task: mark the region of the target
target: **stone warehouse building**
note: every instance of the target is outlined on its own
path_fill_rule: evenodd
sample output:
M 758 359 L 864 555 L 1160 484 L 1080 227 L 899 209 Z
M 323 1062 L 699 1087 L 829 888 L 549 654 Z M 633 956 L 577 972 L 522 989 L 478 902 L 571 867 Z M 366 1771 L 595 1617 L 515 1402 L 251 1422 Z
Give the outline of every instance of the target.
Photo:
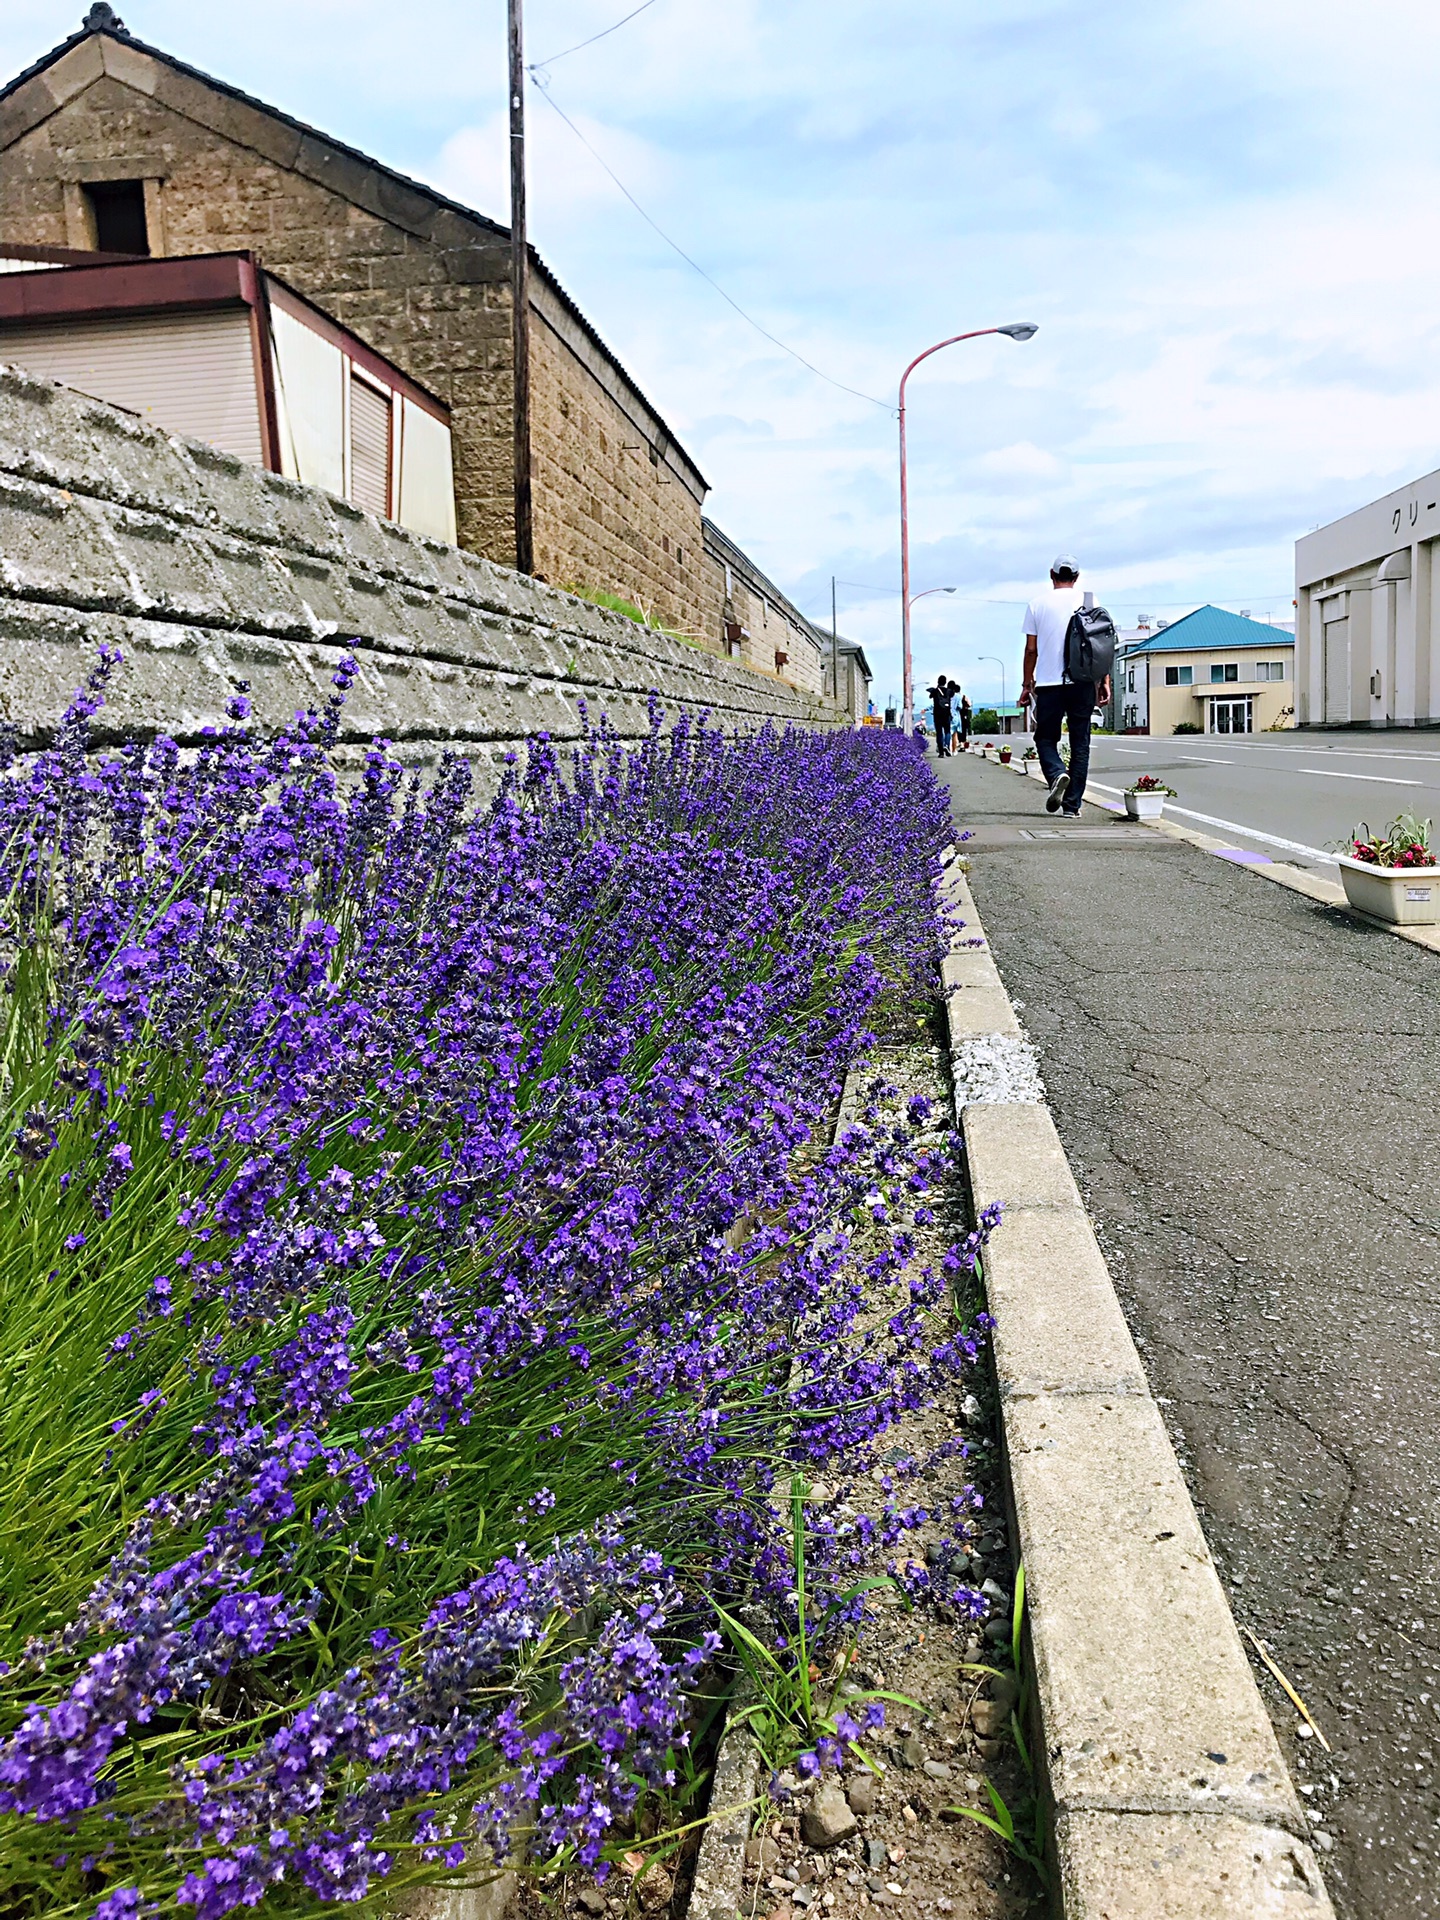
M 0 90 L 0 243 L 171 256 L 247 251 L 448 406 L 453 433 L 457 529 L 461 547 L 509 566 L 515 553 L 512 471 L 512 343 L 508 229 L 133 37 L 108 5 L 98 4 L 78 32 Z M 772 634 L 768 604 L 747 648 L 726 641 L 727 628 L 753 626 L 732 598 L 737 569 L 718 557 L 701 521 L 706 481 L 664 422 L 539 258 L 532 256 L 531 386 L 535 572 L 552 584 L 617 593 L 669 627 L 811 690 L 823 684 L 821 650 L 815 639 Z

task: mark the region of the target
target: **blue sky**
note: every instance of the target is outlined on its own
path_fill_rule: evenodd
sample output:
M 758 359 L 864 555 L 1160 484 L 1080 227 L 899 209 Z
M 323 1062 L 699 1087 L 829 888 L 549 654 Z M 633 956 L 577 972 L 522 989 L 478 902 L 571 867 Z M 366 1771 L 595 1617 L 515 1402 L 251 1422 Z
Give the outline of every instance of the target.
M 830 386 L 775 350 L 663 245 L 533 88 L 531 206 L 535 243 L 690 449 L 714 486 L 708 510 L 812 615 L 828 618 L 831 574 L 838 576 L 842 628 L 867 644 L 881 697 L 899 686 L 895 385 L 907 359 L 946 333 L 1019 317 L 1041 323 L 1031 343 L 977 341 L 939 354 L 910 386 L 914 586 L 957 586 L 916 608 L 917 672 L 950 669 L 978 694 L 999 692 L 993 654 L 1014 665 L 1022 603 L 1057 549 L 1073 550 L 1116 615 L 1175 615 L 1204 600 L 1288 618 L 1295 536 L 1440 461 L 1440 265 L 1433 240 L 1440 195 L 1440 9 L 1367 0 L 883 0 L 656 0 L 630 25 L 547 69 L 548 88 L 656 220 L 770 330 L 873 404 Z M 503 219 L 504 7 L 495 0 L 252 0 L 225 7 L 120 0 L 132 31 Z M 16 71 L 77 26 L 83 0 L 7 0 L 0 21 L 0 67 Z M 529 56 L 542 60 L 618 19 L 632 0 L 530 0 Z

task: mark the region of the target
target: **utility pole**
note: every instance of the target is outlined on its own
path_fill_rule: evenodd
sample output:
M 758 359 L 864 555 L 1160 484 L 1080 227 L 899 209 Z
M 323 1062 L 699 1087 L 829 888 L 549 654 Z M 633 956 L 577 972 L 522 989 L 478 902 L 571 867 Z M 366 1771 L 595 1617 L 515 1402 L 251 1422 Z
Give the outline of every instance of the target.
M 832 642 L 830 659 L 831 669 L 831 698 L 838 702 L 838 626 L 836 584 L 836 578 L 832 575 Z
M 528 574 L 534 571 L 530 411 L 530 335 L 529 264 L 527 235 L 524 108 L 523 0 L 508 0 L 509 122 L 510 133 L 512 321 L 515 565 L 520 572 Z

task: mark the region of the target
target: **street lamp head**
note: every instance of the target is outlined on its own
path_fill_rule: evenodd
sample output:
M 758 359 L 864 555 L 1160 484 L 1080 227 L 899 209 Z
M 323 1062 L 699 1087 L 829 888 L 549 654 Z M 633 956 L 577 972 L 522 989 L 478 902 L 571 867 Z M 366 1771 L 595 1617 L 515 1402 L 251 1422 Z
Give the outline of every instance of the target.
M 1017 341 L 1026 341 L 1033 337 L 1038 330 L 1038 323 L 1009 323 L 996 328 L 995 331 Z

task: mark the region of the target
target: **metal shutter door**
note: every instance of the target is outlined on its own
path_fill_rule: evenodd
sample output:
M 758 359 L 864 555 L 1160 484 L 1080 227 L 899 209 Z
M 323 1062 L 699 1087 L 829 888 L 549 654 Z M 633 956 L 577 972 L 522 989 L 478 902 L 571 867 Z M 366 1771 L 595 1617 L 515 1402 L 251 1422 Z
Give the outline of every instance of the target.
M 365 381 L 352 375 L 350 383 L 350 498 L 357 505 L 381 517 L 390 517 L 389 503 L 391 406 L 388 397 Z
M 263 464 L 261 425 L 248 307 L 196 313 L 141 315 L 0 329 L 0 358 L 136 413 L 151 424 L 216 445 L 252 463 Z

